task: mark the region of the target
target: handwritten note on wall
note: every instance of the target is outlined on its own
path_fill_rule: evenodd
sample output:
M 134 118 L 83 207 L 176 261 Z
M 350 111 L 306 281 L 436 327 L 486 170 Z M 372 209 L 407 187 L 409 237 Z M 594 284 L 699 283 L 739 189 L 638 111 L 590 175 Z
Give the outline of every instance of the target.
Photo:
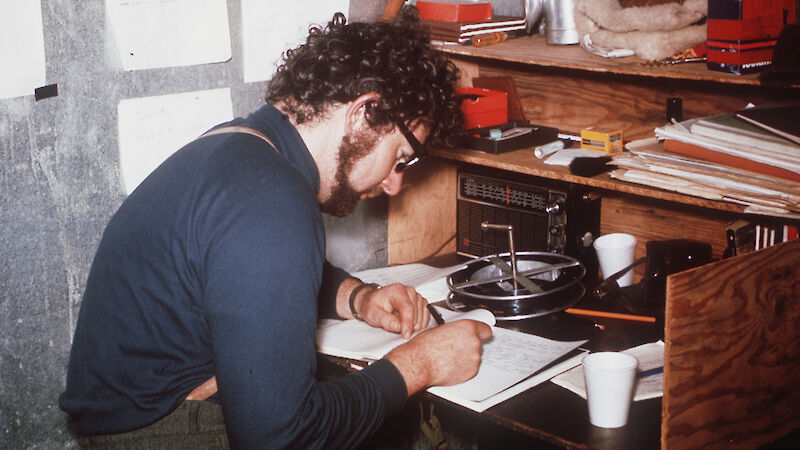
M 45 85 L 45 58 L 41 6 L 39 1 L 23 0 L 1 0 L 0 5 L 0 68 L 0 98 L 9 98 L 27 95 L 33 95 L 35 88 Z
M 116 46 L 124 70 L 137 70 L 177 66 L 185 66 L 228 61 L 231 57 L 230 34 L 228 20 L 226 0 L 106 0 L 106 12 L 111 25 Z
M 309 25 L 316 24 L 323 26 L 329 22 L 335 12 L 341 12 L 347 15 L 349 8 L 349 0 L 320 0 L 282 1 L 242 0 L 242 27 L 244 60 L 243 67 L 245 82 L 254 82 L 268 80 L 275 71 L 281 55 L 285 50 L 293 48 L 302 43 L 308 34 Z
M 178 149 L 215 125 L 229 121 L 233 118 L 233 110 L 229 88 L 211 90 L 122 100 L 118 105 L 120 165 L 123 184 L 127 194 L 131 193 L 154 169 Z

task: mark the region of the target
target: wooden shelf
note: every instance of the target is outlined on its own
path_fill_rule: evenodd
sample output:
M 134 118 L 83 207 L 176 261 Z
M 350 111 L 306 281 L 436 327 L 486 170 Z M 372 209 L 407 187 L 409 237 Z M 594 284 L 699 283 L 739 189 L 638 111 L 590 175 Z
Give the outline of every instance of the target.
M 456 148 L 440 148 L 432 151 L 432 155 L 440 158 L 540 177 L 559 180 L 594 187 L 605 190 L 670 202 L 727 212 L 740 213 L 745 212 L 743 206 L 726 202 L 709 200 L 625 182 L 613 179 L 607 174 L 603 174 L 590 178 L 575 175 L 571 174 L 567 167 L 561 166 L 547 165 L 533 155 L 532 149 L 523 149 L 495 155 L 475 150 Z
M 527 120 L 533 123 L 557 128 L 562 132 L 576 134 L 586 127 L 616 128 L 622 130 L 625 141 L 653 137 L 653 129 L 666 123 L 666 100 L 675 97 L 683 99 L 683 118 L 702 117 L 740 109 L 751 103 L 756 104 L 793 97 L 800 98 L 800 87 L 778 88 L 761 86 L 757 74 L 738 75 L 708 70 L 703 62 L 669 65 L 649 65 L 638 57 L 604 58 L 590 54 L 578 45 L 547 45 L 543 35 L 531 35 L 484 47 L 439 44 L 437 48 L 448 56 L 461 70 L 461 84 L 470 86 L 474 77 L 509 76 L 515 80 L 517 93 Z
M 569 69 L 584 71 L 643 77 L 689 80 L 755 86 L 759 86 L 758 74 L 737 75 L 728 73 L 707 70 L 705 63 L 691 63 L 667 65 L 651 65 L 639 57 L 605 58 L 590 54 L 578 45 L 548 45 L 542 35 L 533 35 L 511 39 L 500 44 L 484 47 L 475 47 L 467 45 L 441 44 L 435 47 L 448 54 L 524 64 L 534 66 Z
M 757 74 L 739 75 L 707 70 L 704 63 L 652 65 L 637 57 L 609 59 L 593 55 L 576 45 L 547 45 L 543 35 L 531 35 L 484 47 L 439 44 L 435 47 L 450 58 L 461 71 L 461 84 L 470 86 L 474 77 L 509 77 L 513 79 L 526 120 L 535 124 L 557 128 L 562 133 L 577 134 L 586 127 L 621 129 L 624 142 L 653 137 L 653 129 L 666 123 L 666 101 L 674 96 L 683 99 L 683 118 L 703 117 L 740 109 L 750 102 L 756 104 L 800 96 L 800 86 L 777 88 L 761 86 Z M 473 150 L 439 148 L 432 152 L 434 157 L 417 169 L 406 174 L 403 193 L 389 200 L 388 249 L 390 264 L 416 261 L 442 252 L 455 251 L 457 170 L 463 163 L 595 187 L 602 198 L 600 233 L 627 232 L 637 236 L 637 256 L 644 256 L 647 241 L 687 238 L 687 230 L 691 230 L 691 238 L 712 244 L 714 257 L 721 257 L 727 245 L 724 229 L 730 221 L 745 214 L 742 205 L 704 199 L 612 179 L 605 174 L 589 178 L 572 175 L 566 167 L 547 165 L 533 156 L 531 148 L 496 155 Z

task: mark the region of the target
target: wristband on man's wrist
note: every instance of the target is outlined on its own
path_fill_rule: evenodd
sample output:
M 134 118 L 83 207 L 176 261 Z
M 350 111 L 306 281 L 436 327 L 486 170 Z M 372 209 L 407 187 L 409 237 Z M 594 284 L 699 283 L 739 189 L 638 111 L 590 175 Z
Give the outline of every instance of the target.
M 348 302 L 351 313 L 354 318 L 363 322 L 363 318 L 356 312 L 355 306 L 355 302 L 356 296 L 360 291 L 366 287 L 369 287 L 375 289 L 380 289 L 381 285 L 374 283 L 365 283 L 357 286 L 351 291 Z

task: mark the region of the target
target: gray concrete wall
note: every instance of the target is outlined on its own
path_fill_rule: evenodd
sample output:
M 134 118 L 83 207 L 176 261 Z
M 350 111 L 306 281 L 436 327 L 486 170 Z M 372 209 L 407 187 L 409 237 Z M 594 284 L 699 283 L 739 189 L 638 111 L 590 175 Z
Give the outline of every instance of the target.
M 48 83 L 58 83 L 59 96 L 38 101 L 31 96 L 0 100 L 0 307 L 0 448 L 64 448 L 76 445 L 56 400 L 64 386 L 70 342 L 91 260 L 106 222 L 125 197 L 120 180 L 116 114 L 117 103 L 122 99 L 230 87 L 235 116 L 245 115 L 262 104 L 266 83 L 242 83 L 240 4 L 235 0 L 228 1 L 233 58 L 226 63 L 126 72 L 107 62 L 113 60 L 102 0 L 42 0 L 42 8 Z M 327 220 L 330 259 L 351 271 L 386 264 L 386 200 L 379 200 L 362 206 L 352 218 Z M 1 62 L 0 70 L 14 70 Z M 366 11 L 353 2 L 357 12 Z

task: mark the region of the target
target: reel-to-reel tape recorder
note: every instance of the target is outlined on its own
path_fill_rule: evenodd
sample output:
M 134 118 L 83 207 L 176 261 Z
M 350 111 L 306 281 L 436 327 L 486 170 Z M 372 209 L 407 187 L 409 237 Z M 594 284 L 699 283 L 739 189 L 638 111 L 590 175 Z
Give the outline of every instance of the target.
M 590 193 L 586 186 L 493 170 L 462 168 L 458 174 L 457 221 L 457 254 L 476 258 L 467 263 L 467 268 L 450 275 L 448 285 L 451 291 L 451 307 L 458 303 L 491 310 L 498 318 L 517 319 L 547 314 L 567 308 L 579 300 L 586 291 L 581 282 L 584 277 L 591 280 L 597 277 L 597 260 L 592 245 L 594 237 L 599 235 L 600 217 L 600 199 Z M 496 231 L 507 228 L 508 233 Z

